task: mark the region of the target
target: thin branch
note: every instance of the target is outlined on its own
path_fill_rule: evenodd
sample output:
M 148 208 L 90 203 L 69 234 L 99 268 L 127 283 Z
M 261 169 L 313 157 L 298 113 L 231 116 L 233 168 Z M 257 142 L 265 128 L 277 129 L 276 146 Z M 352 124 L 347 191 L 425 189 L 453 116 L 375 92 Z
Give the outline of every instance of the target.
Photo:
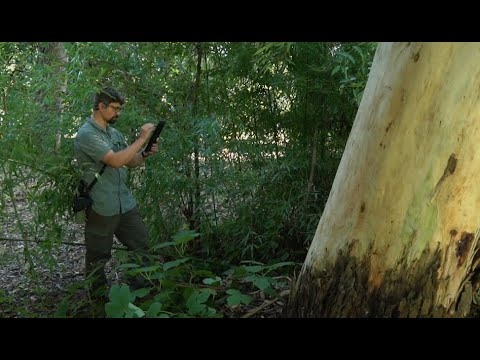
M 31 168 L 32 169 L 45 174 L 55 179 L 57 178 L 57 176 L 49 172 L 39 168 L 31 164 L 27 164 L 17 160 L 11 159 L 7 159 L 0 157 L 0 160 L 2 160 L 6 162 L 10 162 L 14 163 Z

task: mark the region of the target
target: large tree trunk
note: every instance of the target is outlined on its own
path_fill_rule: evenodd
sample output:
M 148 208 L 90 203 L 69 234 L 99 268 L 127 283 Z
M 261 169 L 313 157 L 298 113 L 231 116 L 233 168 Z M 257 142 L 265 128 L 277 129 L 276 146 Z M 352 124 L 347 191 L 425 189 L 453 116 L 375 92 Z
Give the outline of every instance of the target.
M 477 148 L 480 141 L 480 43 L 383 43 L 378 46 L 366 88 L 324 211 L 302 269 L 292 291 L 286 310 L 287 316 L 310 317 L 442 317 L 467 315 L 478 285 L 480 210 L 480 152 Z

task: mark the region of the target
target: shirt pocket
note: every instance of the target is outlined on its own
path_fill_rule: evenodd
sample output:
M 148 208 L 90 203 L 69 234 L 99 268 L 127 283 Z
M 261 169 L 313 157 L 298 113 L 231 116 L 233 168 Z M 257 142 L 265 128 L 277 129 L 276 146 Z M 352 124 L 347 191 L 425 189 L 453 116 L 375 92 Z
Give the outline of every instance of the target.
M 125 144 L 123 142 L 117 141 L 112 141 L 112 149 L 115 153 L 116 152 L 123 150 L 125 148 Z

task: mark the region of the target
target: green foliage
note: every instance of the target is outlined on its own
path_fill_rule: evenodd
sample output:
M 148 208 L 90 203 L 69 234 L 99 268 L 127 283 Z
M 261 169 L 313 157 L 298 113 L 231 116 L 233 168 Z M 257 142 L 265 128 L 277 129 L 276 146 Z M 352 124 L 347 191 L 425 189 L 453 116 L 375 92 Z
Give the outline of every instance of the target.
M 286 285 L 276 276 L 278 272 L 298 264 L 291 262 L 275 262 L 268 265 L 257 262 L 249 262 L 240 266 L 225 265 L 218 267 L 219 264 L 206 262 L 201 259 L 193 258 L 186 253 L 181 257 L 172 258 L 168 261 L 158 262 L 157 255 L 150 255 L 149 265 L 139 267 L 133 263 L 123 262 L 118 269 L 128 275 L 132 276 L 141 274 L 148 280 L 149 286 L 131 293 L 126 285 L 114 285 L 110 292 L 110 301 L 105 307 L 107 317 L 222 317 L 222 307 L 235 308 L 252 303 L 253 296 L 248 293 L 259 291 L 268 298 L 278 297 L 278 289 L 284 289 Z M 169 249 L 171 254 L 181 255 L 177 248 L 183 245 L 172 240 L 168 245 L 161 248 L 164 253 Z M 171 237 L 177 239 L 185 238 L 185 233 L 179 233 Z M 123 259 L 128 262 L 128 257 Z
M 120 285 L 114 284 L 111 288 L 109 295 L 110 301 L 105 306 L 105 310 L 107 317 L 116 318 L 139 318 L 145 316 L 145 312 L 141 309 L 132 303 L 135 300 L 136 296 L 135 294 L 130 292 L 128 285 Z
M 149 230 L 153 248 L 171 257 L 165 263 L 148 268 L 132 267 L 123 270 L 145 274 L 154 283 L 162 283 L 162 292 L 150 299 L 147 307 L 140 307 L 146 316 L 169 316 L 173 314 L 217 316 L 211 312 L 217 301 L 246 303 L 246 298 L 217 289 L 225 279 L 223 272 L 229 264 L 252 260 L 270 263 L 272 259 L 301 261 L 304 257 L 327 199 L 366 82 L 376 43 L 227 43 L 64 43 L 69 62 L 61 63 L 53 43 L 0 43 L 0 84 L 3 90 L 0 96 L 0 229 L 7 220 L 13 222 L 15 235 L 24 239 L 24 257 L 33 272 L 36 261 L 56 266 L 50 251 L 71 234 L 70 199 L 79 174 L 73 163 L 72 140 L 76 131 L 91 111 L 94 92 L 102 86 L 113 85 L 126 95 L 125 109 L 115 126 L 123 132 L 129 142 L 135 139 L 142 124 L 165 118 L 167 123 L 160 139 L 160 152 L 147 160 L 147 166 L 131 170 L 129 180 Z M 233 288 L 246 295 L 244 288 L 267 292 L 278 286 L 255 272 L 236 280 L 242 289 Z M 177 283 L 211 287 L 216 295 L 201 292 L 187 294 L 177 287 Z M 140 314 L 119 301 L 124 315 Z M 43 239 L 40 247 L 29 247 L 28 239 Z M 198 312 L 185 305 L 192 295 L 191 303 Z M 77 311 L 70 306 L 68 313 Z
M 212 289 L 201 289 L 199 290 L 193 290 L 186 301 L 186 305 L 188 310 L 188 314 L 193 316 L 198 315 L 196 316 L 202 315 L 206 317 L 212 317 L 216 314 L 216 310 L 214 308 L 207 306 L 206 302 L 210 299 L 209 298 L 214 296 L 218 293 Z
M 6 317 L 11 313 L 15 314 L 18 312 L 16 308 L 15 310 L 15 305 L 13 299 L 9 296 L 6 295 L 2 289 L 0 289 L 0 309 L 2 309 L 0 313 L 0 316 L 5 317 Z
M 338 63 L 332 71 L 332 76 L 339 72 L 344 77 L 340 82 L 340 91 L 351 90 L 356 106 L 359 106 L 361 100 L 373 59 L 373 55 L 376 48 L 376 43 L 359 43 L 355 44 L 349 43 L 341 45 L 335 55 Z
M 227 298 L 227 305 L 230 307 L 235 307 L 241 304 L 249 305 L 253 298 L 251 296 L 243 294 L 238 290 L 234 289 L 230 289 L 225 292 L 229 295 Z
M 59 304 L 56 311 L 55 310 L 54 317 L 57 318 L 66 318 L 68 314 L 69 308 L 69 302 L 65 297 Z

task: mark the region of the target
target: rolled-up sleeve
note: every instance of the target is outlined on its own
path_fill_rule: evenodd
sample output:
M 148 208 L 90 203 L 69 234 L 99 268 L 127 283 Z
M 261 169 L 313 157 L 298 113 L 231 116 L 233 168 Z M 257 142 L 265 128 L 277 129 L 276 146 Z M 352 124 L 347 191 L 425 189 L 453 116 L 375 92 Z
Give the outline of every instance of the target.
M 105 142 L 100 133 L 92 131 L 85 131 L 77 134 L 77 143 L 80 149 L 87 155 L 93 159 L 97 162 L 101 161 L 106 154 L 111 150 L 111 145 Z

